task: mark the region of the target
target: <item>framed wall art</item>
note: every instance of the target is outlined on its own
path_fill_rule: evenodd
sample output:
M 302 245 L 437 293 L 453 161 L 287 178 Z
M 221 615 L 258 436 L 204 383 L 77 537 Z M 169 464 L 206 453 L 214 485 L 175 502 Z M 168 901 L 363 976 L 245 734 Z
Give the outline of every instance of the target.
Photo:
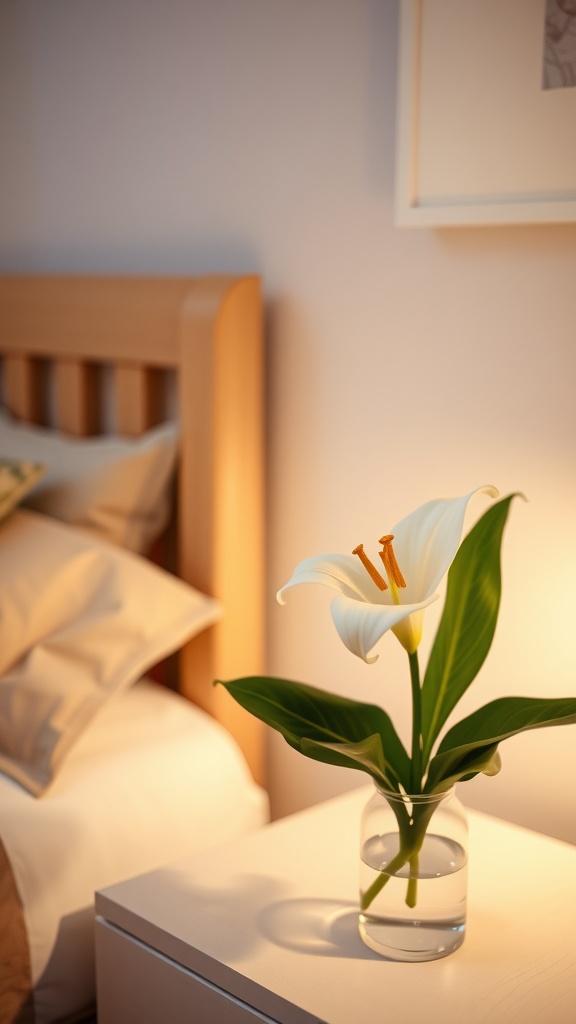
M 576 0 L 401 0 L 396 181 L 396 223 L 400 226 L 437 226 L 576 221 Z

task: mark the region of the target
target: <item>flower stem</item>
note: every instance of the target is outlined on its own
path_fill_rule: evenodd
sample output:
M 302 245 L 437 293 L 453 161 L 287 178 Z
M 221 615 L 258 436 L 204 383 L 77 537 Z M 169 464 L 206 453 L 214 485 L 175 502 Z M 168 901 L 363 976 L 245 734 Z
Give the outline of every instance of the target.
M 390 862 L 387 866 L 386 872 L 380 872 L 366 891 L 361 898 L 361 909 L 366 910 L 370 905 L 378 894 L 396 872 L 406 863 L 409 855 L 402 848 Z
M 393 875 L 401 869 L 407 862 L 410 866 L 406 897 L 408 907 L 415 908 L 417 901 L 419 862 L 419 853 L 423 843 L 429 818 L 435 808 L 435 802 L 429 807 L 414 809 L 409 814 L 403 804 L 397 808 L 392 800 L 391 806 L 397 818 L 401 840 L 399 851 L 386 867 L 386 871 L 381 871 L 363 895 L 361 899 L 361 909 L 366 910 Z M 412 748 L 410 780 L 411 794 L 421 794 L 422 778 L 422 705 L 419 663 L 417 651 L 408 654 L 409 659 L 412 697 Z
M 410 873 L 405 901 L 408 907 L 412 909 L 416 907 L 417 901 L 418 874 L 419 870 L 419 856 L 417 852 L 410 859 Z
M 440 802 L 439 798 L 424 806 L 413 807 L 412 811 L 407 811 L 404 805 L 397 807 L 394 800 L 390 805 L 398 820 L 400 845 L 398 852 L 378 874 L 361 898 L 361 909 L 366 910 L 391 878 L 396 875 L 405 864 L 410 864 L 405 903 L 413 909 L 417 904 L 418 877 L 419 871 L 419 855 L 423 845 L 430 819 Z
M 417 651 L 408 654 L 409 659 L 412 697 L 412 740 L 411 763 L 411 792 L 415 794 L 420 792 L 422 781 L 422 708 L 419 664 Z

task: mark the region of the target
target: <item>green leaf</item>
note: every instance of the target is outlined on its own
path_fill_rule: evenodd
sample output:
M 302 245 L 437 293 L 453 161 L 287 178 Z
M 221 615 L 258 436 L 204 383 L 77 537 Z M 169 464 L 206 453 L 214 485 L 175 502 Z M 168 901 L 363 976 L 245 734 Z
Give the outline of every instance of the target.
M 513 494 L 488 509 L 464 539 L 449 570 L 445 604 L 422 685 L 422 714 L 423 760 L 427 763 L 435 741 L 450 713 L 476 676 L 489 651 L 495 631 L 501 595 L 500 551 L 503 532 Z
M 307 756 L 323 762 L 339 766 L 353 768 L 365 771 L 376 781 L 388 789 L 397 789 L 397 781 L 388 775 L 383 751 L 381 735 L 374 734 L 356 743 L 331 743 L 303 738 L 300 744 L 300 750 Z
M 380 707 L 351 700 L 304 684 L 278 678 L 255 676 L 221 683 L 241 706 L 261 720 L 281 733 L 289 744 L 306 756 L 323 761 L 364 770 L 376 778 L 394 781 L 394 789 L 399 783 L 408 788 L 410 776 L 410 761 L 389 717 Z M 374 736 L 379 738 L 380 749 L 376 749 Z
M 492 701 L 452 727 L 443 739 L 436 755 L 431 761 L 426 786 L 426 791 L 433 792 L 462 768 L 471 767 L 477 753 L 480 760 L 484 757 L 489 768 L 491 763 L 490 750 L 506 739 L 528 730 L 576 723 L 576 698 L 550 698 L 504 697 Z M 473 766 L 473 774 L 483 771 L 490 774 L 484 767 Z M 462 773 L 460 779 L 471 778 L 472 774 Z
M 458 782 L 470 780 L 481 772 L 490 776 L 498 774 L 501 768 L 501 762 L 497 743 L 475 748 L 464 746 L 436 756 L 432 761 L 424 789 L 428 793 L 440 793 L 449 789 Z

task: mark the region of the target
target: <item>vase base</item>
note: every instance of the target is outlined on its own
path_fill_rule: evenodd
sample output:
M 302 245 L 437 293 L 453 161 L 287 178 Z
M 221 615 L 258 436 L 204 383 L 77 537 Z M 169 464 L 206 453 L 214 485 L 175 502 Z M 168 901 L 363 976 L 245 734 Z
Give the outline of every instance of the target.
M 460 947 L 464 941 L 466 924 L 462 921 L 422 922 L 411 922 L 391 920 L 362 913 L 359 918 L 359 931 L 362 939 L 367 946 L 380 955 L 391 960 L 403 962 L 423 962 L 442 958 L 448 956 Z

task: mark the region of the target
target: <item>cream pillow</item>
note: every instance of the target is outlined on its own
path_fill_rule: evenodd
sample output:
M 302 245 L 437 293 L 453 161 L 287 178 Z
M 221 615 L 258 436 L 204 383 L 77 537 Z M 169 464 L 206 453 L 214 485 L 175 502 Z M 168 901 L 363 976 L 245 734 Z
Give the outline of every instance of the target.
M 49 429 L 15 422 L 5 411 L 0 411 L 0 454 L 11 459 L 25 459 L 45 464 L 46 473 L 25 502 L 26 506 L 88 530 L 96 536 L 135 551 L 146 552 L 166 525 L 170 508 L 170 489 L 177 453 L 178 432 L 176 423 L 166 423 L 137 438 L 129 439 L 112 436 L 77 438 L 64 435 Z
M 34 512 L 18 509 L 0 526 L 0 769 L 38 796 L 53 777 L 67 751 L 102 706 L 151 667 L 220 617 L 221 605 L 137 555 L 95 540 L 84 532 Z
M 5 459 L 0 457 L 0 521 L 8 514 L 36 484 L 45 472 L 44 467 L 40 464 L 24 460 Z

